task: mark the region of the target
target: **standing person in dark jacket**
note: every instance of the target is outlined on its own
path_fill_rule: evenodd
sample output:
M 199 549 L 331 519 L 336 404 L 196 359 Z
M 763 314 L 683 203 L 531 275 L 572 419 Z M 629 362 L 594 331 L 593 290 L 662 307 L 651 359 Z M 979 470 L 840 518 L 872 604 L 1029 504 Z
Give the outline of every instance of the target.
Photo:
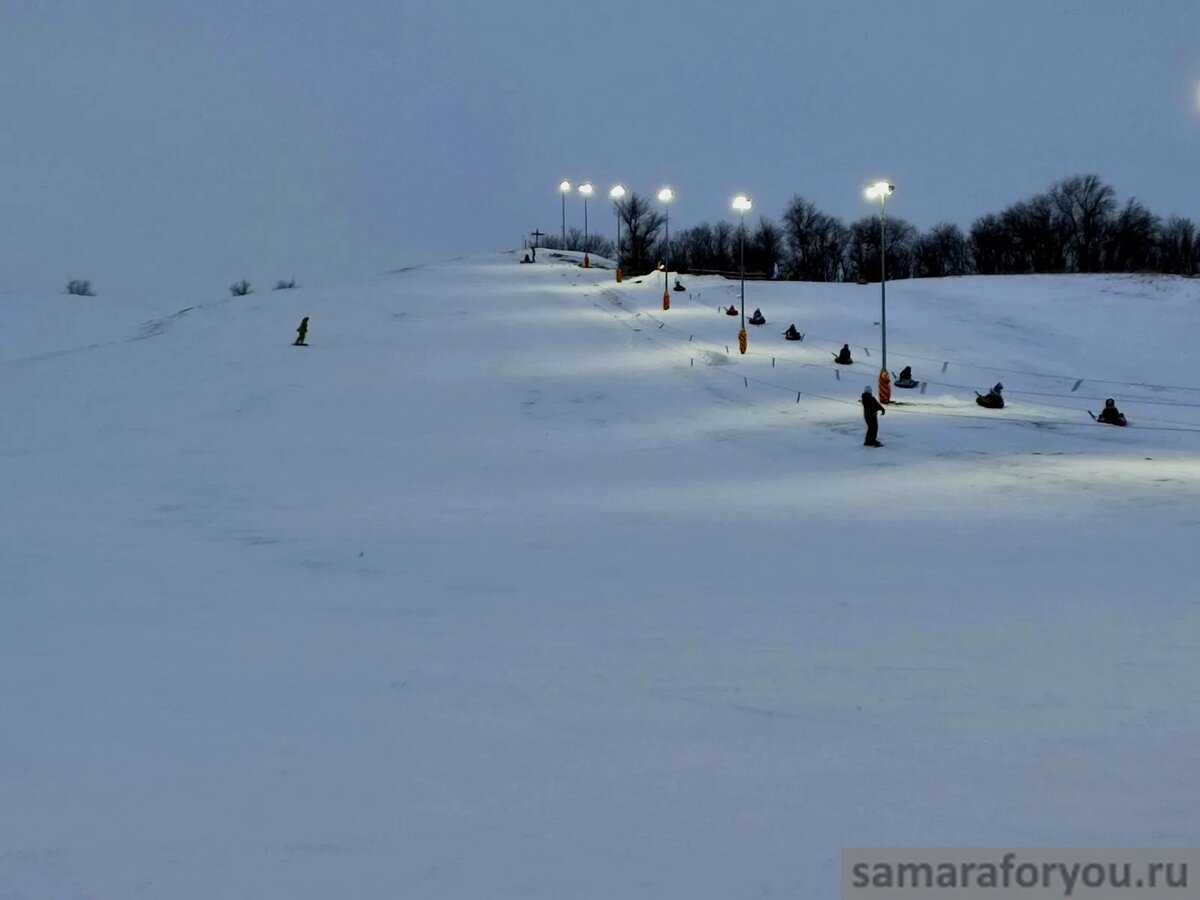
M 305 346 L 308 327 L 309 317 L 305 316 L 297 329 L 297 338 L 293 345 L 300 346 Z
M 863 446 L 882 447 L 882 443 L 877 440 L 878 428 L 878 420 L 877 415 L 883 415 L 886 411 L 873 395 L 871 385 L 866 385 L 861 396 L 864 418 L 867 425 L 867 431 Z

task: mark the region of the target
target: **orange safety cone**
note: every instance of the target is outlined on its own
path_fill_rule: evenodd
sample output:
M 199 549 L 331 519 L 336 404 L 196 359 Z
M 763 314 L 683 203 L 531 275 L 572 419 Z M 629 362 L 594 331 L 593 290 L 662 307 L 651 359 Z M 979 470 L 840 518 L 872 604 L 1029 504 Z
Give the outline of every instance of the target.
M 887 370 L 884 369 L 880 371 L 878 383 L 878 398 L 880 403 L 884 405 L 890 404 L 891 391 L 890 376 Z
M 623 274 L 622 269 L 618 266 L 615 271 L 615 276 L 617 284 L 623 282 Z
M 585 252 L 582 263 L 582 267 L 586 268 L 590 268 L 590 260 L 589 256 L 587 252 Z
M 662 301 L 662 307 L 664 311 L 669 310 L 670 308 L 670 297 L 668 291 L 664 290 Z

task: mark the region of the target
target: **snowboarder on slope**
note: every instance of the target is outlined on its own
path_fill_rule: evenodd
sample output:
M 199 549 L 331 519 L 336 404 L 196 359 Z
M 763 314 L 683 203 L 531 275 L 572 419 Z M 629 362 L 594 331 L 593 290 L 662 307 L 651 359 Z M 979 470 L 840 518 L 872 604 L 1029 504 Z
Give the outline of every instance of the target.
M 864 417 L 867 425 L 867 430 L 863 446 L 882 447 L 882 443 L 877 440 L 878 430 L 878 421 L 877 414 L 882 415 L 886 413 L 885 408 L 874 398 L 871 385 L 866 385 L 863 390 L 861 397 Z

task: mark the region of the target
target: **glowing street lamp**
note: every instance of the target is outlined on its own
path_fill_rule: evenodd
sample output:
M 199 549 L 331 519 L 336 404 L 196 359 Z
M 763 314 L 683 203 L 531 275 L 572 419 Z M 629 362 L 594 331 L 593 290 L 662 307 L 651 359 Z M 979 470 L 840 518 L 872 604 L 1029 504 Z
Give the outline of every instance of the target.
M 590 267 L 590 261 L 588 253 L 589 246 L 588 235 L 588 227 L 587 204 L 588 199 L 594 192 L 593 185 L 589 182 L 585 182 L 578 187 L 579 193 L 583 196 L 584 208 L 584 246 L 583 267 Z
M 865 195 L 868 200 L 878 200 L 880 204 L 881 250 L 881 319 L 882 367 L 879 378 L 880 401 L 887 404 L 890 400 L 890 378 L 888 374 L 886 355 L 886 220 L 885 208 L 886 199 L 894 193 L 895 186 L 882 179 L 866 188 Z
M 565 225 L 565 196 L 572 190 L 572 186 L 569 181 L 564 179 L 559 185 L 559 189 L 562 194 L 562 241 L 561 248 L 566 250 Z
M 747 333 L 745 327 L 745 305 L 744 301 L 745 289 L 744 243 L 745 233 L 745 213 L 752 208 L 752 200 L 743 194 L 739 194 L 732 202 L 732 208 L 740 214 L 741 222 L 739 231 L 740 235 L 740 255 L 741 291 L 741 328 L 739 332 L 739 347 L 742 354 L 746 354 L 747 340 Z
M 617 229 L 617 255 L 616 282 L 621 283 L 623 275 L 621 265 L 621 243 L 620 230 L 621 220 L 619 203 L 626 194 L 626 190 L 620 183 L 611 188 L 609 194 L 614 203 L 614 210 L 616 215 Z
M 669 204 L 674 198 L 674 191 L 668 187 L 664 187 L 657 193 L 657 199 L 664 204 L 665 212 L 665 235 L 663 267 L 664 265 L 664 281 L 663 310 L 670 310 L 670 300 L 668 286 L 669 260 Z

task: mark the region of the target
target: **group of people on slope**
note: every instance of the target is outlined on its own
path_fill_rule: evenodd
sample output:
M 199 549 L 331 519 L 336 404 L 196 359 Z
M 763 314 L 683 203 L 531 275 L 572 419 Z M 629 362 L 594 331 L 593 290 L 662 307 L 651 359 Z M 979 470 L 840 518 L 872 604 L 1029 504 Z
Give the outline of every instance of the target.
M 878 416 L 886 413 L 885 407 L 875 398 L 871 385 L 866 385 L 860 398 L 867 429 L 863 446 L 880 447 L 884 445 L 878 441 Z M 1126 416 L 1117 409 L 1114 398 L 1107 398 L 1102 412 L 1095 417 L 1097 422 L 1122 427 L 1127 425 Z M 987 408 L 999 409 L 1005 407 L 1002 394 L 1003 385 L 998 382 L 987 394 L 977 394 L 977 403 Z M 905 372 L 911 372 L 906 366 Z

